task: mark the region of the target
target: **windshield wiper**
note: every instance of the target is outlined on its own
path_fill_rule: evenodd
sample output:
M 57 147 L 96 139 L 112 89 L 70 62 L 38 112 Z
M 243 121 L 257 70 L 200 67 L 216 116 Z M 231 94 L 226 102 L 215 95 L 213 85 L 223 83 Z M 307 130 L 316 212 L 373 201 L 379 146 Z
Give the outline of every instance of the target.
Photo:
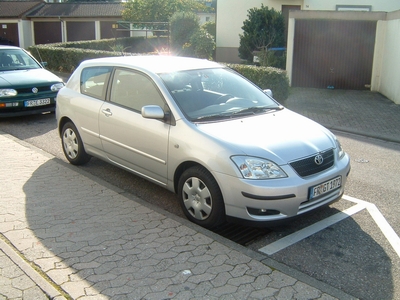
M 249 107 L 240 109 L 236 111 L 227 111 L 215 114 L 206 115 L 197 117 L 198 118 L 193 118 L 195 122 L 196 121 L 206 121 L 215 120 L 228 119 L 236 116 L 254 114 L 259 113 L 263 113 L 273 111 L 281 110 L 284 108 L 281 106 L 274 107 L 262 106 L 257 106 L 255 107 Z
M 274 107 L 262 106 L 257 106 L 253 107 L 249 107 L 238 110 L 232 113 L 232 115 L 236 115 L 247 114 L 252 113 L 250 114 L 263 113 L 273 111 L 281 110 L 284 108 L 281 106 Z
M 224 112 L 224 113 L 213 114 L 201 116 L 193 119 L 196 121 L 199 121 L 214 120 L 230 118 L 232 114 Z

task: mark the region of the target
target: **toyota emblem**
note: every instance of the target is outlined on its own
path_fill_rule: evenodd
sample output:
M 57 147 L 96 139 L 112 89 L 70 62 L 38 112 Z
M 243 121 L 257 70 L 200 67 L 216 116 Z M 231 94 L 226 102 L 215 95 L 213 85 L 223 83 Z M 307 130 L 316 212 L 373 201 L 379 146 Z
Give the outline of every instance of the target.
M 324 160 L 322 155 L 321 154 L 317 154 L 319 155 L 315 156 L 314 161 L 317 165 L 321 165 L 323 163 L 323 159 Z
M 33 89 L 32 87 L 32 91 L 34 94 L 38 93 L 38 88 L 34 87 Z

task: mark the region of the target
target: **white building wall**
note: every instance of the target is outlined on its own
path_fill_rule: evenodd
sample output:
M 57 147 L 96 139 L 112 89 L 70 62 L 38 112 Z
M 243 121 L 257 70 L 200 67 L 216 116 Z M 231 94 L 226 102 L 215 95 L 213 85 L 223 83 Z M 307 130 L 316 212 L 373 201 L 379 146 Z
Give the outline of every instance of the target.
M 32 31 L 32 22 L 31 22 L 27 20 L 19 20 L 18 23 L 19 39 L 19 43 L 20 47 L 24 48 L 28 48 L 28 47 L 33 45 L 34 44 L 33 39 L 33 37 L 31 33 Z
M 344 1 L 330 0 L 320 1 L 322 0 L 304 0 L 304 6 L 303 10 L 336 10 L 336 5 L 345 6 L 370 6 L 372 11 L 378 11 L 391 12 L 400 9 L 400 0 L 348 0 Z
M 199 21 L 200 25 L 202 25 L 208 22 L 215 22 L 215 13 L 197 13 L 198 18 L 199 16 Z
M 399 57 L 400 49 L 400 10 L 393 13 L 388 14 L 388 20 L 378 22 L 373 69 L 371 90 L 379 92 L 396 103 L 396 104 L 400 104 L 400 84 L 399 86 L 400 78 L 400 55 Z

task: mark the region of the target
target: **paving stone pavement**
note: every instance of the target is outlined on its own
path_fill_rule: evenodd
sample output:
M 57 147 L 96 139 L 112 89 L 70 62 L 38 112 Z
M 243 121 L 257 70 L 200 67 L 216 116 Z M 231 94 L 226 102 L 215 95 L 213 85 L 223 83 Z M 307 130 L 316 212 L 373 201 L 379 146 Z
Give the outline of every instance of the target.
M 0 299 L 210 299 L 352 299 L 349 295 L 299 273 L 295 277 L 290 274 L 290 270 L 285 273 L 262 262 L 265 257 L 226 240 L 183 219 L 173 216 L 91 176 L 78 168 L 73 167 L 30 145 L 0 132 L 0 147 L 2 154 L 0 169 L 0 230 L 1 236 L 0 251 Z
M 321 124 L 330 129 L 342 131 L 385 140 L 400 143 L 400 105 L 396 104 L 382 95 L 376 92 L 353 90 L 341 90 L 298 88 L 292 88 L 289 98 L 283 102 L 284 106 L 305 116 Z
M 2 154 L 0 166 L 0 280 L 0 299 L 201 299 L 353 299 L 351 296 L 288 267 L 281 265 L 262 255 L 235 244 L 187 221 L 163 211 L 96 178 L 77 168 L 64 163 L 45 152 L 0 131 L 0 150 Z M 378 93 L 355 91 L 292 89 L 292 93 L 284 105 L 331 128 L 400 142 L 400 107 Z

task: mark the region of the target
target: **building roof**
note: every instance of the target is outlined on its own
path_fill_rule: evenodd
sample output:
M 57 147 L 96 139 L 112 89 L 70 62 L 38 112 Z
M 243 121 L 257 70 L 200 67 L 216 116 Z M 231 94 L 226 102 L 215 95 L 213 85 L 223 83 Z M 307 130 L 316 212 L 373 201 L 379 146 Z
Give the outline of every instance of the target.
M 88 18 L 99 17 L 122 17 L 123 4 L 119 2 L 108 3 L 100 2 L 92 2 L 90 3 L 48 3 L 31 12 L 26 16 L 29 18 L 57 17 L 70 18 L 78 18 L 83 17 Z
M 21 18 L 25 15 L 31 11 L 36 8 L 44 5 L 46 3 L 43 1 L 39 1 L 35 0 L 37 1 L 0 1 L 0 18 Z

